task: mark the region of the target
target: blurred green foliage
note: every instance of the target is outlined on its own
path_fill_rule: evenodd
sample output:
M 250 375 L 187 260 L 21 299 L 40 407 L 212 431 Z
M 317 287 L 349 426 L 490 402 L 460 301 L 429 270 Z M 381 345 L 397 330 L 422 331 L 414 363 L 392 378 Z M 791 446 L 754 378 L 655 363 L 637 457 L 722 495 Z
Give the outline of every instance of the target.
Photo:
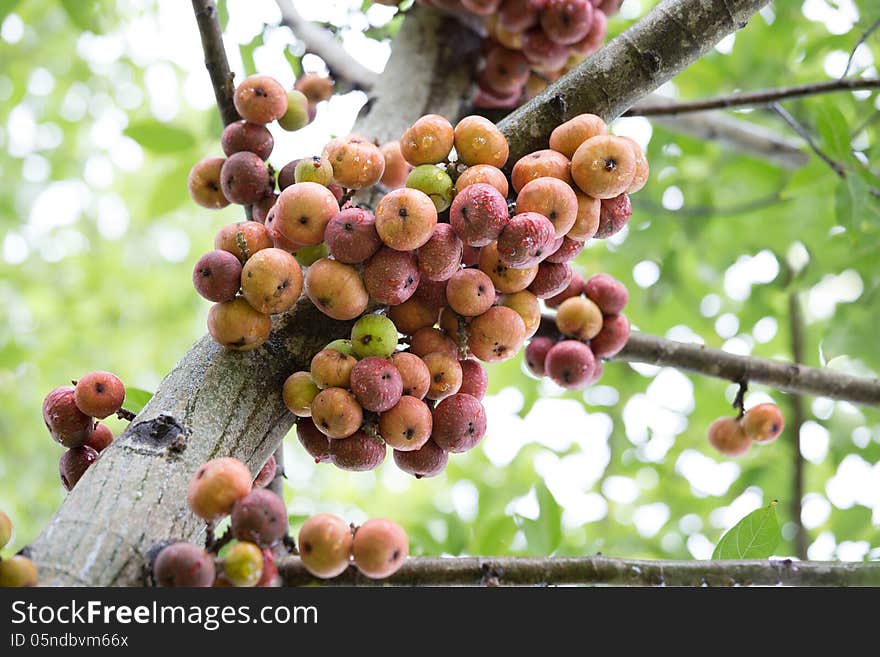
M 218 151 L 220 125 L 214 110 L 185 99 L 189 70 L 174 51 L 144 59 L 132 46 L 131 25 L 156 20 L 170 3 L 150 0 L 61 2 L 0 0 L 0 425 L 0 505 L 17 524 L 16 547 L 32 539 L 64 498 L 56 469 L 61 450 L 47 435 L 40 418 L 40 399 L 51 389 L 94 369 L 111 369 L 132 387 L 152 390 L 203 330 L 207 306 L 190 288 L 191 267 L 218 227 L 241 216 L 236 207 L 212 213 L 190 203 L 184 182 L 193 161 Z M 292 435 L 286 442 L 289 504 L 294 523 L 317 510 L 337 511 L 353 521 L 385 514 L 406 525 L 414 554 L 604 554 L 665 558 L 707 557 L 724 531 L 749 512 L 776 499 L 784 538 L 774 553 L 792 554 L 790 510 L 795 437 L 789 427 L 780 439 L 731 463 L 712 451 L 705 439 L 706 426 L 729 408 L 736 388 L 722 381 L 609 362 L 598 388 L 583 393 L 562 391 L 525 375 L 519 359 L 490 368 L 492 398 L 486 447 L 452 457 L 445 476 L 413 481 L 388 464 L 376 473 L 350 474 L 310 462 Z M 632 294 L 627 314 L 640 330 L 669 337 L 700 336 L 707 344 L 790 360 L 789 296 L 797 293 L 806 308 L 806 362 L 872 376 L 880 369 L 875 333 L 880 307 L 880 206 L 869 190 L 876 187 L 880 106 L 877 93 L 849 93 L 786 103 L 786 107 L 849 172 L 843 180 L 816 157 L 795 172 L 654 125 L 648 152 L 653 178 L 634 199 L 635 211 L 626 239 L 593 245 L 576 262 L 585 275 L 605 270 L 627 283 Z M 722 50 L 715 50 L 673 82 L 681 99 L 827 79 L 839 74 L 859 36 L 877 17 L 875 2 L 860 0 L 848 30 L 848 8 L 814 0 L 771 4 Z M 806 489 L 811 505 L 809 538 L 819 556 L 880 557 L 880 416 L 875 409 L 808 399 Z M 850 74 L 877 75 L 880 35 L 874 34 L 859 50 Z M 838 470 L 846 458 L 845 474 L 873 472 L 873 492 L 840 493 Z M 243 67 L 255 71 L 266 36 L 259 29 L 238 44 Z M 347 16 L 372 38 L 385 39 L 400 23 L 369 25 L 356 1 Z M 768 110 L 742 111 L 738 116 L 788 134 L 788 128 Z M 770 394 L 791 416 L 788 395 L 753 386 L 752 394 Z M 282 51 L 296 75 L 303 64 L 295 47 Z M 162 94 L 180 99 L 173 111 L 155 109 Z M 224 22 L 236 20 L 231 1 L 220 5 Z M 633 18 L 612 19 L 611 32 L 620 32 Z M 186 26 L 197 44 L 194 21 Z

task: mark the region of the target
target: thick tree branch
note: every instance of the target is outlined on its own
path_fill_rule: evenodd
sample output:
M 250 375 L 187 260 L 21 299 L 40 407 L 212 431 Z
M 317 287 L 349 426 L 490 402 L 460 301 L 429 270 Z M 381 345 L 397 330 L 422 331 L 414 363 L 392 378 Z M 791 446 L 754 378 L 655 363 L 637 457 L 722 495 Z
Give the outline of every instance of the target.
M 222 30 L 219 22 L 218 11 L 213 0 L 191 0 L 198 25 L 203 49 L 205 56 L 205 65 L 210 75 L 217 104 L 224 126 L 241 119 L 233 103 L 234 88 L 233 75 L 230 70 L 222 38 Z
M 725 96 L 693 101 L 674 103 L 639 104 L 624 113 L 625 116 L 671 116 L 702 111 L 743 107 L 765 106 L 780 101 L 838 92 L 874 89 L 880 88 L 880 78 L 846 78 L 823 82 L 797 85 L 786 87 L 737 93 Z
M 361 575 L 352 567 L 333 580 L 318 580 L 307 572 L 298 558 L 287 558 L 279 564 L 279 571 L 287 587 L 317 584 L 335 586 L 472 586 L 606 585 L 643 586 L 745 586 L 752 585 L 775 586 L 880 586 L 880 563 L 813 562 L 782 560 L 758 561 L 656 561 L 595 556 L 591 557 L 510 558 L 488 558 L 472 557 L 438 558 L 414 557 L 408 559 L 397 573 L 386 580 L 371 580 Z
M 291 0 L 275 0 L 282 15 L 281 23 L 291 29 L 296 37 L 304 44 L 306 51 L 317 55 L 324 61 L 332 76 L 336 79 L 345 81 L 354 87 L 367 91 L 374 86 L 378 78 L 378 74 L 367 68 L 346 52 L 341 43 L 327 30 L 303 18 L 296 10 Z
M 662 0 L 647 15 L 576 68 L 502 121 L 499 126 L 506 134 L 511 147 L 511 162 L 532 151 L 546 148 L 550 133 L 559 124 L 582 112 L 592 112 L 609 121 L 617 117 L 643 97 L 677 74 L 705 54 L 725 36 L 744 26 L 752 15 L 767 4 L 769 0 Z

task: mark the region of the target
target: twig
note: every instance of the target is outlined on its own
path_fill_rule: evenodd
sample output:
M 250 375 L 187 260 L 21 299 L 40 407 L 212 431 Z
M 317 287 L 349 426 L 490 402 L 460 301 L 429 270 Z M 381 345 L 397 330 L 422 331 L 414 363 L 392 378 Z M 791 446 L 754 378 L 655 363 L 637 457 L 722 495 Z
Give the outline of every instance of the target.
M 303 18 L 296 10 L 291 0 L 275 0 L 282 14 L 281 23 L 291 29 L 296 37 L 305 45 L 306 50 L 318 56 L 324 61 L 332 76 L 337 80 L 344 80 L 354 87 L 367 91 L 372 89 L 378 79 L 378 75 L 365 67 L 347 52 L 339 41 L 327 30 Z
M 803 397 L 799 394 L 791 394 L 792 421 L 789 425 L 789 431 L 792 437 L 791 442 L 793 468 L 792 479 L 792 490 L 790 502 L 791 520 L 795 528 L 795 534 L 793 540 L 796 555 L 801 559 L 807 559 L 807 538 L 802 521 L 802 500 L 804 492 L 804 460 L 801 453 L 800 438 L 800 430 L 806 419 Z M 789 296 L 789 321 L 791 349 L 794 362 L 799 364 L 804 362 L 803 320 L 798 292 L 794 291 Z
M 125 420 L 131 423 L 136 417 L 136 413 L 133 412 L 124 408 L 120 408 L 116 413 L 117 418 L 121 420 Z
M 233 99 L 234 91 L 233 74 L 230 70 L 222 38 L 222 30 L 220 25 L 218 11 L 213 0 L 192 0 L 192 5 L 198 25 L 205 57 L 205 64 L 211 79 L 218 108 L 224 126 L 237 121 L 241 118 L 234 106 Z
M 797 85 L 786 87 L 736 93 L 725 96 L 678 103 L 666 103 L 650 105 L 638 105 L 624 112 L 623 116 L 668 116 L 709 110 L 728 109 L 737 107 L 764 106 L 783 100 L 840 92 L 880 88 L 880 78 L 847 78 L 822 82 Z
M 845 178 L 847 174 L 845 170 L 841 164 L 830 157 L 820 148 L 808 130 L 778 103 L 771 103 L 770 108 L 777 114 L 796 132 L 804 139 L 812 151 L 821 159 L 841 178 Z
M 862 45 L 873 32 L 880 28 L 880 18 L 877 18 L 860 37 L 850 52 L 846 67 L 841 77 L 842 80 L 848 75 L 856 52 L 861 44 Z
M 813 562 L 788 560 L 747 561 L 659 561 L 592 556 L 594 557 L 506 558 L 460 557 L 450 558 L 413 557 L 408 559 L 396 574 L 385 580 L 371 580 L 359 574 L 353 566 L 338 577 L 330 580 L 319 580 L 308 573 L 298 558 L 288 558 L 279 562 L 279 572 L 287 587 L 317 584 L 352 586 L 473 586 L 502 585 L 525 586 L 558 585 L 693 586 L 776 585 L 805 586 L 880 586 L 880 563 L 862 562 Z
M 745 396 L 748 390 L 748 379 L 744 379 L 739 382 L 739 387 L 734 400 L 732 403 L 733 408 L 737 410 L 737 419 L 741 419 L 745 413 L 745 407 L 744 402 Z

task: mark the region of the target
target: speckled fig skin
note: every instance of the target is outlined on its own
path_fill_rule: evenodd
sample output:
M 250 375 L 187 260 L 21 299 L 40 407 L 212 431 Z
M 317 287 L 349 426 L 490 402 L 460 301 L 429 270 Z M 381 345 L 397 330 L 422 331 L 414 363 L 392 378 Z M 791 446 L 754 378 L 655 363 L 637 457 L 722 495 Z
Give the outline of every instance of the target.
M 496 12 L 501 4 L 501 0 L 459 0 L 462 6 L 473 13 L 482 16 L 488 16 Z
M 417 254 L 420 271 L 423 279 L 428 279 L 434 281 L 446 281 L 460 268 L 463 249 L 463 243 L 450 225 L 446 223 L 437 223 L 434 227 L 430 238 L 424 245 L 420 247 Z
M 363 420 L 363 409 L 353 394 L 347 390 L 340 388 L 328 388 L 321 391 L 312 402 L 312 419 L 317 429 L 330 438 L 337 439 L 348 437 L 358 430 Z
M 303 286 L 303 275 L 299 264 L 291 254 L 281 249 L 273 248 L 262 250 L 253 255 L 244 265 L 241 276 L 242 293 L 246 300 L 258 311 L 269 315 L 284 312 L 292 307 L 300 297 Z
M 244 497 L 236 501 L 232 509 L 231 518 L 231 529 L 236 539 L 251 542 L 262 548 L 272 547 L 281 541 L 288 531 L 288 516 L 285 504 L 279 495 L 272 491 L 264 489 L 255 489 Z
M 600 273 L 591 277 L 584 285 L 584 294 L 599 307 L 603 314 L 609 315 L 620 313 L 628 303 L 628 290 L 624 284 L 609 274 L 605 273 Z
M 263 125 L 242 121 L 233 122 L 224 128 L 221 138 L 221 147 L 226 155 L 230 156 L 238 152 L 247 151 L 255 154 L 263 160 L 267 160 L 274 147 L 274 139 L 270 131 Z
M 283 116 L 287 109 L 287 93 L 283 86 L 275 79 L 266 75 L 251 75 L 237 85 L 233 98 L 235 108 L 244 119 L 250 122 L 260 124 L 267 124 Z
M 546 356 L 550 349 L 557 343 L 548 337 L 540 336 L 531 340 L 525 349 L 524 356 L 524 360 L 528 370 L 537 377 L 542 377 L 546 375 Z
M 188 485 L 187 500 L 190 510 L 205 521 L 215 521 L 229 514 L 235 502 L 248 494 L 252 488 L 252 475 L 246 466 L 238 459 L 231 457 L 221 457 L 210 460 L 199 467 L 193 475 Z
M 565 290 L 571 281 L 574 272 L 568 263 L 559 263 L 544 262 L 540 264 L 538 273 L 535 279 L 527 289 L 540 299 L 544 299 L 552 297 L 560 293 Z
M 450 225 L 463 242 L 469 246 L 482 247 L 497 239 L 509 221 L 507 201 L 496 188 L 486 183 L 474 183 L 459 191 L 450 207 Z
M 85 445 L 100 453 L 113 442 L 114 436 L 112 432 L 106 424 L 96 423 L 92 433 Z
M 211 209 L 220 209 L 228 206 L 230 202 L 223 193 L 221 183 L 221 169 L 226 160 L 221 157 L 210 157 L 199 161 L 192 168 L 188 176 L 187 186 L 191 197 L 198 205 Z
M 296 431 L 297 437 L 300 443 L 309 455 L 314 459 L 315 463 L 330 463 L 330 439 L 318 429 L 311 418 L 298 418 L 296 425 Z
M 735 457 L 740 456 L 748 452 L 752 444 L 752 440 L 744 431 L 739 421 L 732 417 L 722 417 L 715 420 L 708 429 L 708 441 L 715 449 L 726 456 Z
M 434 400 L 441 400 L 458 392 L 462 383 L 463 372 L 456 356 L 447 352 L 435 351 L 426 354 L 422 357 L 430 373 L 430 387 L 425 397 Z
M 344 187 L 351 189 L 362 189 L 373 186 L 380 181 L 384 172 L 385 164 L 385 159 L 378 147 L 365 137 L 354 134 L 342 137 L 333 140 L 324 147 L 322 155 L 332 163 L 334 181 Z
M 440 352 L 448 355 L 453 358 L 457 357 L 458 353 L 458 348 L 455 342 L 438 329 L 432 328 L 422 328 L 411 336 L 409 341 L 410 347 L 410 352 L 422 358 L 433 352 Z
M 368 308 L 369 296 L 359 273 L 353 266 L 323 257 L 311 265 L 306 272 L 305 281 L 305 289 L 309 298 L 323 314 L 338 320 L 351 320 L 361 315 Z
M 330 454 L 331 462 L 340 469 L 350 471 L 366 471 L 375 469 L 384 462 L 387 452 L 386 445 L 379 440 L 369 437 L 361 430 L 344 439 L 330 441 Z
M 538 272 L 538 264 L 522 269 L 510 267 L 502 262 L 499 255 L 497 244 L 493 242 L 482 248 L 479 257 L 479 269 L 488 274 L 498 292 L 506 294 L 517 292 L 524 290 L 531 284 Z
M 577 257 L 585 247 L 585 242 L 577 241 L 565 236 L 560 245 L 552 254 L 548 256 L 545 262 L 560 264 L 569 262 Z
M 247 151 L 243 151 L 231 155 L 224 163 L 221 169 L 220 181 L 223 194 L 230 202 L 245 205 L 254 204 L 273 192 L 274 183 L 271 175 L 265 163 L 259 156 Z
M 387 359 L 396 367 L 401 376 L 404 396 L 409 396 L 419 399 L 423 399 L 427 393 L 430 387 L 431 374 L 427 366 L 421 358 L 410 352 L 396 352 Z
M 358 264 L 368 259 L 383 245 L 375 226 L 375 218 L 370 211 L 359 208 L 346 208 L 333 216 L 327 225 L 324 234 L 324 239 L 331 255 L 338 261 L 348 264 Z
M 640 191 L 644 187 L 648 180 L 650 173 L 650 169 L 649 164 L 642 148 L 636 141 L 629 137 L 621 136 L 620 138 L 627 142 L 633 150 L 635 161 L 635 172 L 633 180 L 629 187 L 625 191 L 630 194 Z
M 348 568 L 350 562 L 353 536 L 350 526 L 340 517 L 330 514 L 322 513 L 309 517 L 301 527 L 297 540 L 301 561 L 308 572 L 319 578 L 330 578 L 338 576 Z
M 578 204 L 578 211 L 575 222 L 567 234 L 570 239 L 583 242 L 593 237 L 596 233 L 599 227 L 601 207 L 601 201 L 575 190 Z
M 568 48 L 550 39 L 541 28 L 536 27 L 525 32 L 523 39 L 523 53 L 531 64 L 545 70 L 555 71 L 565 66 L 569 56 Z
M 399 469 L 419 479 L 437 476 L 444 471 L 448 462 L 448 453 L 443 450 L 432 440 L 428 440 L 422 447 L 417 450 L 409 451 L 393 450 L 393 456 L 395 463 Z
M 411 451 L 421 448 L 430 437 L 432 428 L 432 416 L 431 409 L 421 400 L 411 396 L 402 396 L 396 405 L 379 415 L 379 432 L 386 444 L 396 450 Z
M 380 183 L 390 190 L 397 189 L 403 187 L 407 176 L 410 172 L 412 167 L 403 156 L 400 147 L 400 142 L 396 140 L 381 145 L 380 149 L 385 161 L 385 167 Z
M 350 383 L 351 371 L 358 361 L 353 355 L 343 353 L 335 349 L 323 349 L 312 358 L 310 366 L 310 375 L 316 386 L 321 389 L 333 387 L 348 388 Z
M 483 399 L 488 388 L 488 375 L 484 367 L 475 358 L 470 358 L 458 361 L 462 369 L 462 383 L 458 392 L 468 394 L 473 396 L 479 400 Z
M 608 134 L 608 127 L 604 120 L 596 115 L 587 113 L 576 116 L 560 125 L 552 131 L 549 142 L 550 148 L 563 154 L 568 158 L 572 158 L 578 147 L 589 138 Z
M 537 24 L 538 22 L 538 14 L 533 4 L 533 0 L 504 0 L 499 9 L 498 15 L 499 25 L 508 31 L 520 33 Z
M 298 161 L 294 169 L 294 177 L 295 183 L 307 182 L 311 182 L 319 184 L 323 186 L 328 186 L 333 180 L 333 169 L 331 163 L 326 158 L 319 156 L 314 156 L 303 158 Z
M 448 209 L 453 199 L 454 191 L 454 186 L 452 178 L 446 170 L 437 165 L 427 164 L 415 167 L 408 175 L 405 182 L 405 187 L 422 192 L 429 198 L 434 205 L 437 212 L 442 212 Z
M 375 227 L 383 243 L 397 251 L 409 251 L 417 249 L 427 243 L 433 234 L 434 228 L 437 224 L 437 210 L 433 201 L 425 194 L 417 189 L 401 188 L 390 192 L 381 198 L 376 206 L 375 219 Z
M 629 222 L 632 212 L 631 202 L 628 194 L 625 193 L 611 199 L 606 199 L 601 202 L 599 226 L 594 237 L 598 239 L 605 239 L 617 233 Z
M 232 253 L 243 263 L 256 252 L 263 249 L 273 247 L 273 241 L 268 230 L 263 224 L 253 221 L 245 221 L 226 225 L 217 232 L 214 242 L 214 248 Z
M 548 177 L 543 177 L 531 181 L 524 185 L 518 194 L 516 203 L 517 213 L 535 212 L 548 218 L 554 226 L 556 238 L 560 238 L 568 233 L 574 225 L 578 214 L 578 201 L 575 193 L 570 185 L 556 178 Z
M 576 296 L 562 302 L 558 308 L 556 318 L 556 326 L 562 334 L 571 337 L 581 340 L 588 340 L 596 336 L 602 328 L 603 316 L 601 311 L 595 303 L 583 296 Z
M 552 248 L 556 238 L 554 225 L 545 216 L 532 212 L 525 212 L 513 216 L 499 236 L 497 243 L 498 256 L 502 263 L 510 267 L 523 269 L 537 265 L 553 252 Z
M 301 76 L 294 85 L 295 89 L 304 94 L 310 103 L 315 104 L 319 102 L 328 100 L 332 97 L 334 90 L 334 82 L 332 78 L 314 73 L 309 73 Z
M 606 4 L 600 7 L 594 6 L 593 18 L 590 30 L 584 38 L 570 47 L 573 53 L 586 56 L 595 52 L 603 45 L 608 29 L 608 20 L 605 11 Z M 619 5 L 614 10 L 615 14 L 619 10 Z M 622 2 L 622 0 L 612 0 L 615 2 Z
M 355 564 L 362 574 L 373 579 L 380 579 L 388 577 L 395 573 L 405 561 L 408 554 L 408 540 L 405 531 L 398 525 L 390 520 L 382 518 L 375 518 L 367 521 L 356 530 L 352 547 L 352 553 Z
M 620 352 L 626 344 L 630 335 L 630 323 L 624 314 L 604 315 L 602 328 L 599 332 L 590 342 L 590 346 L 596 357 L 609 358 Z
M 215 341 L 227 348 L 240 351 L 247 351 L 255 349 L 262 345 L 269 336 L 272 326 L 271 318 L 267 315 L 256 310 L 242 297 L 238 297 L 230 301 L 215 304 L 209 311 L 207 323 L 209 331 Z
M 479 315 L 485 312 L 495 303 L 495 287 L 488 275 L 480 270 L 471 268 L 459 270 L 447 282 L 447 297 L 449 304 L 453 311 L 466 317 L 471 317 Z
M 564 388 L 573 389 L 585 388 L 590 382 L 595 368 L 596 360 L 590 348 L 584 343 L 574 340 L 565 340 L 556 344 L 547 352 L 544 365 L 546 373 L 553 381 Z
M 746 435 L 757 443 L 765 443 L 773 441 L 781 434 L 785 424 L 783 416 L 778 406 L 772 403 L 762 403 L 751 408 L 746 411 L 741 421 L 741 425 Z
M 365 410 L 382 413 L 390 409 L 399 402 L 403 391 L 402 379 L 397 369 L 387 360 L 371 356 L 359 361 L 352 369 L 350 380 L 350 388 L 360 404 Z
M 474 184 L 481 183 L 487 184 L 493 187 L 506 199 L 509 192 L 509 184 L 505 175 L 499 168 L 490 165 L 478 164 L 479 165 L 469 166 L 465 171 L 460 174 L 456 181 L 456 192 L 460 193 L 469 186 Z
M 584 281 L 580 273 L 573 271 L 572 279 L 564 290 L 558 294 L 544 300 L 545 305 L 549 308 L 558 308 L 563 301 L 580 295 L 583 291 Z
M 284 130 L 290 132 L 294 132 L 303 128 L 310 123 L 313 117 L 308 99 L 302 92 L 295 89 L 287 92 L 287 109 L 284 114 L 278 120 L 279 126 Z
M 439 311 L 448 304 L 446 294 L 446 281 L 434 281 L 421 277 L 419 284 L 412 298 L 416 299 Z
M 556 44 L 571 45 L 576 43 L 587 36 L 592 26 L 594 10 L 591 0 L 547 0 L 541 14 L 541 24 L 544 31 Z
M 93 419 L 78 408 L 75 402 L 75 389 L 71 386 L 62 386 L 54 389 L 47 394 L 43 401 L 42 408 L 43 420 L 54 440 L 65 447 L 71 448 L 84 445 L 91 435 L 94 427 Z
M 80 378 L 75 386 L 74 401 L 79 410 L 91 417 L 102 419 L 114 414 L 122 407 L 125 397 L 125 386 L 117 376 L 109 372 L 103 371 L 93 371 Z
M 283 236 L 292 241 L 304 245 L 318 244 L 323 241 L 325 229 L 330 219 L 340 211 L 338 203 L 330 190 L 325 186 L 312 182 L 301 182 L 286 188 L 282 191 L 275 206 L 274 226 Z
M 262 199 L 252 206 L 253 220 L 260 223 L 265 223 L 267 216 L 277 201 L 279 194 L 273 193 Z
M 484 362 L 499 362 L 507 360 L 516 355 L 526 340 L 526 331 L 524 322 L 517 312 L 504 306 L 494 306 L 485 313 L 477 317 L 471 322 L 468 346 L 472 354 Z
M 193 286 L 200 295 L 209 301 L 232 301 L 241 286 L 241 262 L 233 255 L 227 251 L 216 249 L 201 256 L 193 269 Z
M 405 131 L 401 137 L 400 142 L 401 153 L 407 161 L 414 166 L 425 164 L 432 164 L 441 162 L 447 158 L 452 148 L 454 140 L 454 133 L 452 125 L 444 117 L 434 114 L 428 114 L 420 118 Z
M 531 74 L 531 68 L 527 59 L 521 52 L 508 49 L 499 45 L 491 48 L 485 57 L 483 69 L 479 77 L 480 87 L 488 91 L 502 96 L 520 92 Z
M 278 173 L 277 176 L 278 189 L 282 191 L 296 182 L 295 177 L 296 168 L 301 160 L 299 159 L 295 159 L 283 166 Z
M 71 491 L 76 484 L 85 473 L 88 468 L 98 459 L 98 455 L 97 451 L 86 445 L 70 448 L 61 457 L 59 463 L 59 473 L 62 484 L 66 491 Z
M 410 335 L 422 328 L 433 326 L 437 322 L 438 316 L 437 311 L 419 299 L 412 297 L 401 304 L 390 307 L 387 314 L 388 318 L 392 320 L 399 332 L 405 335 Z
M 259 471 L 254 480 L 251 489 L 264 488 L 270 484 L 275 478 L 277 471 L 277 462 L 273 454 L 269 458 Z
M 451 308 L 447 306 L 440 313 L 438 321 L 439 328 L 449 336 L 457 341 L 462 334 L 461 331 L 465 329 L 469 324 L 472 318 L 463 316 L 457 313 Z
M 214 557 L 198 546 L 188 542 L 177 542 L 164 547 L 158 554 L 152 566 L 152 574 L 157 586 L 162 587 L 212 587 L 215 577 Z
M 509 147 L 505 136 L 493 123 L 484 117 L 475 115 L 462 118 L 455 127 L 454 136 L 454 143 L 458 157 L 458 161 L 469 166 L 480 165 L 486 165 L 498 168 L 503 167 L 507 160 L 509 153 Z
M 505 295 L 500 298 L 500 304 L 512 309 L 518 313 L 524 322 L 526 330 L 526 338 L 530 337 L 536 333 L 540 325 L 541 319 L 541 307 L 537 296 L 528 290 L 525 290 Z
M 397 251 L 386 246 L 382 248 L 367 261 L 363 269 L 363 280 L 370 297 L 384 305 L 395 305 L 403 302 L 412 296 L 420 282 L 420 273 L 415 255 L 411 252 Z
M 459 453 L 468 451 L 477 445 L 485 435 L 487 424 L 485 409 L 479 399 L 467 394 L 459 393 L 448 397 L 437 404 L 434 410 L 434 428 L 432 434 L 432 440 L 442 449 L 448 452 Z
M 571 160 L 571 175 L 578 187 L 585 193 L 595 198 L 604 199 L 612 198 L 625 192 L 633 182 L 636 170 L 636 161 L 632 148 L 628 142 L 621 138 L 609 135 L 600 135 L 587 140 L 580 145 Z

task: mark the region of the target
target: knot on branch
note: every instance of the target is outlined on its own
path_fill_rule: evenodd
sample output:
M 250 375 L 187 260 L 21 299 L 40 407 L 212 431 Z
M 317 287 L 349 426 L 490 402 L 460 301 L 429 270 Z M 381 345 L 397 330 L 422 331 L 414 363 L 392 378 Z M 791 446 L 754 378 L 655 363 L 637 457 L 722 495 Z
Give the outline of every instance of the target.
M 501 581 L 504 573 L 502 568 L 490 562 L 483 562 L 480 566 L 482 576 L 480 582 L 482 586 L 493 587 L 501 586 Z
M 641 53 L 641 57 L 644 65 L 652 74 L 656 74 L 660 71 L 662 59 L 658 53 L 652 50 L 647 50 Z
M 154 447 L 164 447 L 171 452 L 182 452 L 186 447 L 186 442 L 191 431 L 170 415 L 161 414 L 155 418 L 138 423 L 131 428 L 130 434 L 133 441 L 147 444 Z

